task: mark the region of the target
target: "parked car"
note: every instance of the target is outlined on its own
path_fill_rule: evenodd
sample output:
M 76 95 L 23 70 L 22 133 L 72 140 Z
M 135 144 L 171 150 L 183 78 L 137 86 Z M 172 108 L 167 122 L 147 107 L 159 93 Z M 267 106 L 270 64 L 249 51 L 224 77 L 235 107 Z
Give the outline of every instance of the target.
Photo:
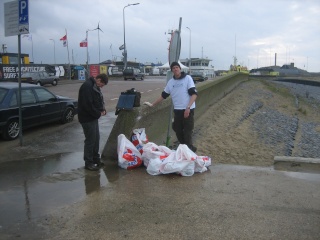
M 44 72 L 26 72 L 21 74 L 21 81 L 25 83 L 37 84 L 38 85 L 42 86 L 46 84 L 50 84 L 54 86 L 56 86 L 58 83 L 59 77 L 49 75 L 48 73 L 43 71 Z
M 191 75 L 192 79 L 193 77 L 194 82 L 202 82 L 208 79 L 208 78 L 204 73 L 200 72 L 192 72 Z
M 124 70 L 123 73 L 124 80 L 130 79 L 135 80 L 139 79 L 144 80 L 144 74 L 139 71 L 141 70 L 134 68 L 128 68 Z
M 54 94 L 44 87 L 31 84 L 21 83 L 21 97 L 22 127 L 25 129 L 36 126 L 52 122 L 56 122 L 67 123 L 73 121 L 74 117 L 77 113 L 78 102 L 77 100 L 66 97 L 59 96 Z M 5 140 L 12 140 L 18 137 L 20 132 L 19 123 L 19 103 L 18 99 L 19 87 L 19 83 L 7 82 L 0 82 L 0 133 Z

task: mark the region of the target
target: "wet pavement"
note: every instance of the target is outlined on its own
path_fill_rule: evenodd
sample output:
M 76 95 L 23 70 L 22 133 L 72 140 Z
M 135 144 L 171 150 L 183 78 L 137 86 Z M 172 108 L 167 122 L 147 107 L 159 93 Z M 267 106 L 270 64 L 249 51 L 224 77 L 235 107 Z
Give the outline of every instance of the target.
M 82 152 L 76 152 L 72 153 L 66 153 L 50 155 L 43 157 L 32 159 L 25 159 L 17 161 L 2 163 L 0 167 L 0 192 L 1 212 L 0 219 L 1 227 L 6 227 L 18 222 L 27 221 L 44 215 L 50 213 L 53 209 L 67 206 L 75 202 L 81 201 L 87 195 L 105 186 L 110 182 L 117 180 L 119 173 L 119 169 L 116 164 L 110 163 L 104 168 L 98 172 L 92 172 L 86 171 L 83 167 Z
M 1 216 L 0 239 L 169 239 L 318 239 L 320 232 L 320 188 L 320 175 L 300 172 L 277 171 L 270 167 L 256 167 L 221 164 L 212 164 L 207 172 L 195 174 L 191 177 L 182 177 L 176 174 L 153 176 L 147 174 L 144 167 L 128 171 L 120 168 L 115 163 L 109 163 L 98 172 L 85 171 L 74 158 L 78 158 L 82 153 L 56 155 L 32 160 L 32 164 L 36 164 L 34 172 L 24 173 L 22 164 L 17 179 L 9 176 L 1 180 L 6 180 L 8 189 L 1 192 L 1 203 L 5 203 L 6 208 L 1 207 Z
M 0 178 L 0 229 L 11 225 L 17 222 L 26 221 L 45 215 L 54 209 L 66 206 L 82 199 L 89 193 L 108 183 L 106 175 L 106 171 L 101 171 L 100 175 L 93 175 L 84 169 L 83 152 L 83 144 L 84 138 L 81 126 L 76 118 L 72 123 L 64 125 L 58 125 L 53 129 L 46 127 L 37 129 L 36 133 L 32 133 L 26 132 L 23 141 L 23 146 L 18 146 L 19 140 L 4 143 L 9 146 L 5 150 L 1 145 Z M 99 120 L 99 125 L 101 134 L 100 149 L 102 150 L 112 129 L 116 117 L 114 112 L 110 112 L 104 117 Z M 106 168 L 107 171 L 114 169 L 116 174 L 119 170 L 116 164 L 114 167 Z M 109 178 L 114 179 L 114 174 L 111 172 Z

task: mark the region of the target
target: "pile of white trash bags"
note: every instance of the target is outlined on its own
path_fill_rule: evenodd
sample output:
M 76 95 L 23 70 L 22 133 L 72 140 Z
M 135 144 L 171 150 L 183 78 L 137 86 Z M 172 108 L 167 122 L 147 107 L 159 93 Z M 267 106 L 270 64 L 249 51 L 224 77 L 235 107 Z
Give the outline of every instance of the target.
M 132 169 L 140 166 L 143 164 L 150 175 L 155 175 L 175 173 L 184 176 L 192 176 L 196 171 L 201 173 L 207 171 L 207 167 L 211 165 L 211 158 L 207 156 L 198 156 L 184 144 L 180 144 L 176 150 L 172 150 L 165 146 L 159 146 L 152 142 L 149 142 L 144 128 L 134 129 L 131 139 L 133 141 L 128 140 L 124 134 L 120 134 L 118 137 L 117 153 L 118 152 L 118 166 L 125 169 Z

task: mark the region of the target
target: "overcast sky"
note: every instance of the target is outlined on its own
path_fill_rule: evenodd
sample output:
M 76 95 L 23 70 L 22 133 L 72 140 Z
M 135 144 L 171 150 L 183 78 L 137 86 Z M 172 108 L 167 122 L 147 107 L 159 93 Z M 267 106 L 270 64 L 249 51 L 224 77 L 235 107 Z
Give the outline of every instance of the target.
M 180 58 L 189 58 L 190 32 L 191 34 L 191 57 L 204 57 L 212 60 L 210 64 L 217 70 L 228 69 L 233 62 L 233 56 L 237 56 L 238 64 L 246 65 L 249 69 L 266 66 L 274 65 L 276 52 L 278 66 L 294 61 L 296 67 L 313 72 L 320 72 L 320 0 L 214 0 L 137 0 L 133 1 L 123 0 L 29 0 L 29 25 L 32 42 L 23 36 L 21 42 L 22 53 L 28 53 L 35 63 L 54 63 L 54 45 L 57 63 L 68 63 L 67 49 L 59 39 L 65 35 L 66 28 L 68 35 L 70 62 L 77 64 L 86 64 L 86 48 L 79 48 L 80 42 L 86 38 L 86 30 L 95 29 L 100 22 L 100 55 L 100 61 L 116 58 L 119 62 L 123 53 L 118 49 L 124 42 L 123 8 L 129 4 L 139 2 L 139 5 L 125 7 L 125 36 L 129 61 L 161 63 L 168 62 L 168 52 L 169 40 L 168 30 L 174 30 L 179 28 L 179 19 L 182 18 L 181 36 L 182 42 Z M 4 28 L 4 3 L 10 0 L 0 0 L 0 44 L 7 44 L 7 52 L 17 52 L 18 46 L 17 36 L 11 37 L 5 37 Z M 98 63 L 99 57 L 98 31 L 88 31 L 89 59 L 90 64 Z

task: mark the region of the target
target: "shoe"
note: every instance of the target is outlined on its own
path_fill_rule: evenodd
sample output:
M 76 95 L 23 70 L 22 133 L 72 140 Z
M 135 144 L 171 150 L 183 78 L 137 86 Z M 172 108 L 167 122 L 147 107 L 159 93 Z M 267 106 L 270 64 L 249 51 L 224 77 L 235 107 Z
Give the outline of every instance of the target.
M 196 153 L 197 149 L 195 146 L 192 146 L 191 150 L 195 153 Z
M 89 164 L 85 164 L 85 169 L 92 171 L 98 171 L 100 168 L 98 164 L 92 163 L 87 163 Z
M 93 163 L 96 164 L 100 167 L 103 167 L 105 165 L 102 161 L 99 160 L 99 161 Z

